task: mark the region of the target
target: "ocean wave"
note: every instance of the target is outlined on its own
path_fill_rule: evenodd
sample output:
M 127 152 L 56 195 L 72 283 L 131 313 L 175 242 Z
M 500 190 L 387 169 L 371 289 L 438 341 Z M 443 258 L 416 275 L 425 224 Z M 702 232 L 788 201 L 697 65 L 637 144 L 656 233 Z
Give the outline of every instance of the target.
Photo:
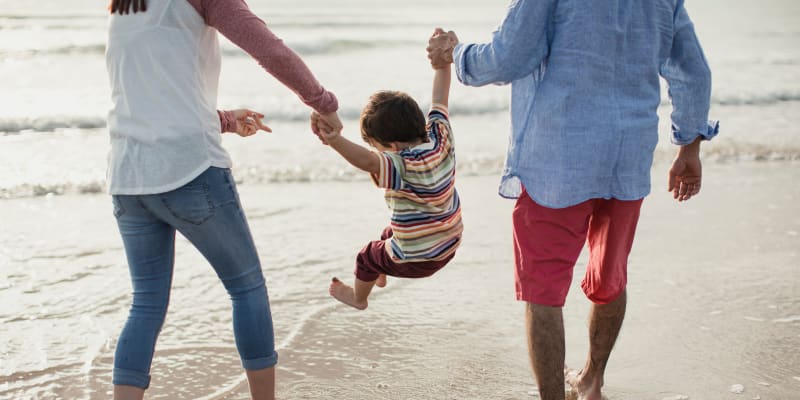
M 324 165 L 314 167 L 282 166 L 265 166 L 260 164 L 246 165 L 238 164 L 234 171 L 237 183 L 245 185 L 258 184 L 291 183 L 330 182 L 369 181 L 367 176 L 354 168 L 346 167 L 337 169 Z M 52 182 L 32 182 L 6 187 L 0 186 L 0 200 L 5 199 L 40 197 L 59 195 L 103 194 L 106 189 L 105 178 L 99 177 L 93 179 L 85 177 L 77 177 L 75 181 L 71 181 L 69 176 L 65 176 L 62 181 Z M 471 176 L 501 171 L 503 160 L 502 156 L 494 158 L 477 158 L 473 160 L 461 160 L 459 166 L 459 173 L 463 176 Z
M 0 15 L 0 20 L 4 19 L 13 20 L 21 20 L 25 21 L 30 20 L 66 20 L 87 19 L 106 20 L 108 19 L 108 15 L 104 13 L 101 14 L 97 13 L 85 14 L 14 14 Z
M 105 180 L 98 180 L 90 182 L 69 182 L 69 181 L 54 183 L 29 183 L 8 187 L 0 187 L 0 199 L 28 198 L 33 197 L 40 197 L 56 195 L 73 194 L 96 194 L 105 192 Z
M 63 115 L 59 116 L 28 117 L 0 119 L 0 136 L 32 132 L 50 132 L 62 129 L 74 128 L 83 129 L 98 129 L 106 127 L 106 119 L 104 115 Z M 712 104 L 720 106 L 770 106 L 782 103 L 800 102 L 800 92 L 787 92 L 756 94 L 731 94 L 715 95 L 712 99 Z M 469 102 L 456 102 L 450 109 L 452 115 L 472 116 L 507 112 L 509 107 L 507 96 L 488 96 L 473 99 Z M 269 106 L 263 108 L 273 110 L 268 116 L 268 120 L 272 122 L 302 122 L 308 120 L 308 108 L 297 102 L 286 102 L 284 107 Z M 360 104 L 356 106 L 342 106 L 339 111 L 340 118 L 357 120 L 361 112 Z M 664 108 L 670 106 L 669 99 L 664 99 L 661 104 Z M 252 106 L 259 108 L 257 104 Z
M 730 93 L 716 94 L 712 95 L 711 102 L 712 105 L 728 106 L 768 106 L 783 103 L 800 102 L 800 92 L 794 92 L 784 91 L 786 92 L 762 93 Z M 667 97 L 663 97 L 659 106 L 666 107 L 671 106 L 671 100 Z M 667 93 L 664 90 L 664 95 Z
M 744 105 L 749 106 L 771 105 L 779 103 L 800 101 L 800 93 L 796 92 L 779 92 L 775 93 L 756 94 L 748 93 L 744 93 L 737 95 L 712 96 L 712 104 L 728 106 L 740 106 Z
M 325 165 L 313 167 L 281 166 L 265 166 L 260 164 L 246 165 L 238 164 L 233 172 L 238 185 L 252 185 L 286 183 L 343 182 L 370 181 L 367 176 L 354 168 L 346 167 L 335 169 Z M 762 145 L 734 146 L 711 146 L 703 152 L 703 161 L 709 163 L 754 162 L 800 162 L 800 147 L 773 147 Z M 0 186 L 0 200 L 65 195 L 103 194 L 107 188 L 104 178 L 88 179 L 84 177 L 71 182 L 66 177 L 64 181 L 47 183 L 35 182 L 6 187 Z M 461 177 L 494 175 L 499 177 L 503 168 L 504 155 L 475 157 L 463 156 L 459 157 L 458 174 Z M 675 156 L 672 147 L 656 150 L 654 159 L 656 164 L 668 163 Z
M 97 44 L 79 45 L 74 45 L 60 46 L 48 48 L 35 48 L 19 50 L 16 50 L 12 52 L 5 52 L 0 54 L 7 56 L 31 56 L 54 55 L 103 55 L 105 52 L 105 43 L 95 43 Z
M 51 132 L 61 129 L 100 129 L 106 127 L 106 118 L 102 116 L 68 116 L 29 117 L 5 119 L 0 119 L 0 136 L 42 132 Z M 508 111 L 508 102 L 505 97 L 499 98 L 487 97 L 479 103 L 453 105 L 450 110 L 453 115 L 481 115 Z M 309 114 L 309 109 L 298 102 L 294 102 L 276 110 L 274 107 L 264 107 L 273 110 L 267 117 L 268 122 L 303 122 L 308 120 Z M 341 118 L 355 120 L 359 118 L 361 110 L 360 106 L 343 106 L 338 111 Z
M 97 129 L 106 127 L 106 120 L 104 117 L 78 116 L 55 116 L 53 117 L 43 117 L 10 119 L 0 119 L 0 136 L 28 132 L 49 132 L 61 129 L 73 128 L 82 129 Z
M 287 45 L 301 56 L 310 56 L 332 54 L 340 55 L 344 53 L 362 51 L 380 48 L 393 48 L 407 46 L 418 45 L 418 42 L 403 40 L 368 40 L 346 39 L 330 39 L 311 42 L 288 42 Z M 93 43 L 89 44 L 75 44 L 63 46 L 41 47 L 0 51 L 0 56 L 13 58 L 55 55 L 88 55 L 103 56 L 105 52 L 105 43 Z M 223 57 L 250 57 L 247 53 L 237 47 L 222 46 L 221 50 Z

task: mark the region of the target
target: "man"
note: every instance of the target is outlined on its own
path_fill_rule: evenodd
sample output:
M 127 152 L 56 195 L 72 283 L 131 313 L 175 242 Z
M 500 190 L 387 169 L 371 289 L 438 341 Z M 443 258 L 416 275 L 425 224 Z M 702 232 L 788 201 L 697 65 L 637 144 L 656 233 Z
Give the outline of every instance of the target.
M 711 85 L 710 72 L 682 0 L 571 2 L 552 0 L 514 0 L 489 44 L 461 44 L 453 32 L 436 31 L 428 44 L 429 57 L 434 67 L 454 61 L 459 81 L 470 86 L 511 83 L 511 140 L 499 192 L 501 196 L 518 199 L 513 214 L 517 298 L 526 302 L 529 356 L 542 400 L 564 399 L 564 334 L 562 309 L 572 278 L 572 270 L 585 242 L 589 244 L 590 260 L 581 286 L 592 304 L 589 327 L 590 351 L 584 368 L 567 381 L 580 400 L 600 400 L 605 368 L 625 315 L 627 264 L 642 201 L 650 190 L 650 170 L 658 135 L 657 108 L 661 100 L 659 75 L 667 80 L 673 105 L 671 142 L 680 146 L 669 173 L 668 189 L 679 202 L 699 194 L 701 183 L 700 142 L 718 134 L 718 122 L 708 121 Z

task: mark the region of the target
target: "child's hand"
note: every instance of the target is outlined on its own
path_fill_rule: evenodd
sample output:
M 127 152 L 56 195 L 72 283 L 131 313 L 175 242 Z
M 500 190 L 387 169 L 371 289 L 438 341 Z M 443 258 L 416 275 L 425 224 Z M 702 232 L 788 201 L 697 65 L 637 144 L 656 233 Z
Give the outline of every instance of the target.
M 435 69 L 449 68 L 449 64 L 453 62 L 453 49 L 458 43 L 458 39 L 454 31 L 445 32 L 442 28 L 437 27 L 432 35 L 429 39 L 429 43 L 427 48 L 428 56 L 431 62 L 431 66 Z
M 322 115 L 313 110 L 310 116 L 310 122 L 312 131 L 320 140 L 324 144 L 329 144 L 329 141 L 340 136 L 343 127 L 336 113 L 334 112 Z
M 262 119 L 265 115 L 254 111 L 246 109 L 239 109 L 232 111 L 236 120 L 236 126 L 235 133 L 242 137 L 247 137 L 253 135 L 259 130 L 263 130 L 267 132 L 272 132 L 271 128 L 263 124 Z

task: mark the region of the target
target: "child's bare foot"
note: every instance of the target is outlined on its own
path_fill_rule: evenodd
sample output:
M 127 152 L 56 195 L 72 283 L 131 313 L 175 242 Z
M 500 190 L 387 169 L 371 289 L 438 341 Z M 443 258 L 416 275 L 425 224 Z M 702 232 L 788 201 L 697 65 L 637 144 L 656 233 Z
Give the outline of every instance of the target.
M 355 292 L 353 288 L 345 284 L 337 278 L 333 277 L 329 289 L 329 294 L 341 302 L 357 309 L 362 310 L 366 309 L 368 305 L 367 301 L 359 302 L 355 301 Z
M 376 281 L 375 285 L 381 288 L 385 287 L 387 283 L 387 279 L 385 274 L 380 274 Z

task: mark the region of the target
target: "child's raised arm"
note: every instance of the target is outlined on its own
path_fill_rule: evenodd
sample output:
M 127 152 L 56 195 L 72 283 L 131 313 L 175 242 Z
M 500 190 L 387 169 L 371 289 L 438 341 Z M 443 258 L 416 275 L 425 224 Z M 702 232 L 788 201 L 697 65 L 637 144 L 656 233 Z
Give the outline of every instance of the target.
M 451 72 L 452 56 L 446 57 L 438 57 L 448 52 L 451 54 L 454 46 L 459 42 L 454 32 L 446 32 L 440 28 L 436 28 L 429 41 L 428 51 L 431 64 L 435 71 L 433 83 L 432 98 L 432 103 L 442 105 L 448 108 L 449 92 L 451 81 Z M 439 56 L 434 57 L 429 53 L 436 52 Z
M 435 69 L 432 93 L 432 103 L 436 104 L 440 104 L 448 108 L 449 92 L 451 81 L 451 68 L 449 63 L 445 68 Z

